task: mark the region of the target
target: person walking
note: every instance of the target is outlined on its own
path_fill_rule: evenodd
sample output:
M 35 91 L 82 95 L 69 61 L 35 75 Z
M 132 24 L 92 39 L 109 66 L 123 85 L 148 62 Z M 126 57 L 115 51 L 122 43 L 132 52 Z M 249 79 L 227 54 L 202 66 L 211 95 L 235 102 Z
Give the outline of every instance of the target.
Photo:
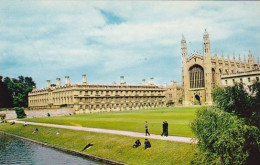
M 148 128 L 148 123 L 149 122 L 145 121 L 145 131 L 146 135 L 145 136 L 149 135 L 150 137 L 150 134 Z
M 164 120 L 162 126 L 163 130 L 161 136 L 165 136 L 166 129 L 165 128 L 166 124 L 165 126 L 165 122 Z
M 168 134 L 168 124 L 166 120 L 165 123 L 165 134 L 164 134 L 167 138 Z

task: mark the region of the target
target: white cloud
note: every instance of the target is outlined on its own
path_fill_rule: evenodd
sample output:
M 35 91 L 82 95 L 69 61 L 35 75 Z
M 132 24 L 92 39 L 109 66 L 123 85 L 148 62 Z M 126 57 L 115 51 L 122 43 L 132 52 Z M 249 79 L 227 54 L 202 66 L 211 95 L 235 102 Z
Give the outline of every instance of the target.
M 173 1 L 159 2 L 151 1 L 139 2 L 135 1 L 119 2 L 96 1 L 98 2 L 83 1 L 73 2 L 69 1 L 65 1 L 61 3 L 57 1 L 39 1 L 35 2 L 27 1 L 15 4 L 6 1 L 0 5 L 0 63 L 4 64 L 9 59 L 14 59 L 18 66 L 2 67 L 3 72 L 9 73 L 17 70 L 17 67 L 24 67 L 22 70 L 30 72 L 30 69 L 37 69 L 41 65 L 42 69 L 64 70 L 68 71 L 83 67 L 94 67 L 96 73 L 106 74 L 122 70 L 127 71 L 128 68 L 134 68 L 145 63 L 144 59 L 156 59 L 160 57 L 164 59 L 172 58 L 180 56 L 180 45 L 181 35 L 184 34 L 188 42 L 197 44 L 201 42 L 204 28 L 207 28 L 212 42 L 225 41 L 231 38 L 234 43 L 228 43 L 231 47 L 237 44 L 236 38 L 243 34 L 256 39 L 254 45 L 259 45 L 259 41 L 260 35 L 258 31 L 252 32 L 249 30 L 259 28 L 260 23 L 258 18 L 260 14 L 260 4 L 255 2 L 177 2 Z M 110 25 L 106 24 L 106 17 L 100 13 L 101 9 L 109 12 L 123 19 L 123 23 Z M 253 45 L 242 41 L 245 39 L 241 37 L 242 49 Z M 167 78 L 163 73 L 157 75 L 160 82 Z M 167 70 L 164 66 L 169 66 L 166 60 L 162 60 L 162 69 Z M 260 53 L 256 46 L 253 52 Z M 176 76 L 170 79 L 177 79 Z M 30 4 L 30 8 L 26 7 Z M 80 70 L 77 72 L 84 72 Z

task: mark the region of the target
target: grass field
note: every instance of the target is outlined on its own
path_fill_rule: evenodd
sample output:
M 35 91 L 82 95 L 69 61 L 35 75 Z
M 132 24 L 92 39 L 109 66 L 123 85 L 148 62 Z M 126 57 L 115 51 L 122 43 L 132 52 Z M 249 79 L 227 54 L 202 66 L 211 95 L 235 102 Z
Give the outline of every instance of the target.
M 169 108 L 165 108 L 145 110 L 119 111 L 121 112 L 109 112 L 86 114 L 67 116 L 60 117 L 38 118 L 24 119 L 24 120 L 33 122 L 48 123 L 67 125 L 82 126 L 86 127 L 101 128 L 119 130 L 124 130 L 138 132 L 144 132 L 144 126 L 146 120 L 149 124 L 149 129 L 150 133 L 155 134 L 162 134 L 162 122 L 166 120 L 169 124 L 169 135 L 177 135 L 182 136 L 195 137 L 191 131 L 190 126 L 191 121 L 195 118 L 195 112 L 198 107 L 171 107 Z
M 132 149 L 132 145 L 136 139 L 136 138 L 118 135 L 102 134 L 90 132 L 76 131 L 63 129 L 44 127 L 37 126 L 39 132 L 33 135 L 32 132 L 36 126 L 30 126 L 24 127 L 20 124 L 10 125 L 10 123 L 6 124 L 0 124 L 0 130 L 43 142 L 75 150 L 80 151 L 84 148 L 84 146 L 90 142 L 94 143 L 93 147 L 89 149 L 84 151 L 86 153 L 122 162 L 129 164 L 142 165 L 152 165 L 185 164 L 189 164 L 193 156 L 196 145 L 191 144 L 181 143 L 159 140 L 150 140 L 152 147 L 148 149 L 144 150 L 143 145 L 144 139 L 140 138 L 142 146 L 136 149 Z M 56 135 L 56 131 L 60 131 L 60 135 Z M 82 117 L 81 115 L 76 117 Z

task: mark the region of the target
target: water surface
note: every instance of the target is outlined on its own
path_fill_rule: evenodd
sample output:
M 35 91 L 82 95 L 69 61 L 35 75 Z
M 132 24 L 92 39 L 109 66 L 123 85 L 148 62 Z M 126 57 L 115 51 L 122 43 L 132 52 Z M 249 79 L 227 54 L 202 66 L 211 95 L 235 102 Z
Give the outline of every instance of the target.
M 51 148 L 45 147 L 35 143 L 11 136 L 0 133 L 0 165 L 7 165 L 11 164 L 22 165 L 96 165 L 99 163 L 77 156 L 73 155 L 60 151 Z

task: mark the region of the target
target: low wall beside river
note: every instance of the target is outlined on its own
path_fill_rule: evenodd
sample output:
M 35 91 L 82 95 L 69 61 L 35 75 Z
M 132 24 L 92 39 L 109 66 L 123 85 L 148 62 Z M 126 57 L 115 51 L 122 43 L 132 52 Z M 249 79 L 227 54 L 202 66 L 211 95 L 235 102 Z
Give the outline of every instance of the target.
M 48 109 L 32 110 L 25 110 L 25 112 L 27 116 L 27 118 L 43 117 L 47 117 L 48 112 L 51 116 L 64 116 L 72 114 L 74 114 L 74 110 L 73 109 L 63 108 L 61 109 Z M 16 119 L 17 117 L 17 116 L 14 110 L 8 110 L 6 111 L 0 111 L 0 114 L 6 114 L 6 119 Z

